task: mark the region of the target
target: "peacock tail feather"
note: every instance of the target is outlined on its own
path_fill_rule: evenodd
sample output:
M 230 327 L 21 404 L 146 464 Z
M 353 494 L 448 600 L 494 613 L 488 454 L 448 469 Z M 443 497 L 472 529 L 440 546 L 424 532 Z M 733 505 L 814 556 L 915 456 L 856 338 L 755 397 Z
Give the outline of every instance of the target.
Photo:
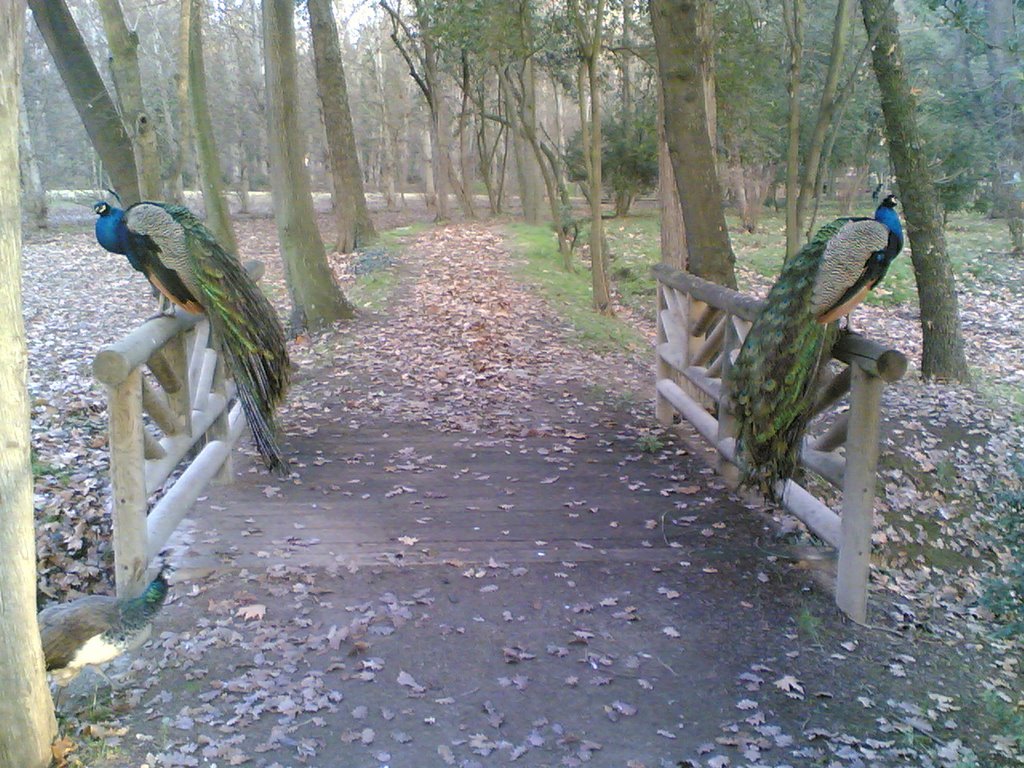
M 795 473 L 803 434 L 812 413 L 813 383 L 831 358 L 831 349 L 838 335 L 835 323 L 824 324 L 817 322 L 819 309 L 812 300 L 823 256 L 830 240 L 849 220 L 839 219 L 821 228 L 810 242 L 784 264 L 781 274 L 769 293 L 763 310 L 753 324 L 729 373 L 729 394 L 737 429 L 736 454 L 742 482 L 755 488 L 769 499 L 777 501 L 776 484 Z
M 274 412 L 283 400 L 288 388 L 290 367 L 284 330 L 271 304 L 237 259 L 223 249 L 208 230 L 188 209 L 178 206 L 168 206 L 168 211 L 185 232 L 185 246 L 189 257 L 190 275 L 236 383 L 239 396 L 259 452 L 273 469 L 285 470 L 285 463 L 279 447 Z

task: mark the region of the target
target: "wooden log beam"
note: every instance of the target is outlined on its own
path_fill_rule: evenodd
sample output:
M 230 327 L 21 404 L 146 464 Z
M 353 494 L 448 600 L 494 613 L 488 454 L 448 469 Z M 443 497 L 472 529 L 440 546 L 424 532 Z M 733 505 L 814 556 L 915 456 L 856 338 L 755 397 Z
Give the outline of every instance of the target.
M 810 446 L 813 450 L 825 452 L 829 452 L 834 450 L 840 446 L 846 441 L 849 422 L 849 411 L 839 414 L 826 431 L 812 440 Z
M 156 437 L 150 432 L 148 428 L 144 428 L 143 432 L 144 454 L 145 460 L 157 460 L 164 457 L 166 453 Z
M 763 306 L 763 302 L 720 285 L 704 280 L 693 275 L 673 268 L 665 264 L 655 264 L 651 271 L 658 281 L 681 292 L 747 320 L 753 321 Z
M 133 370 L 145 363 L 173 337 L 193 326 L 200 320 L 197 316 L 178 311 L 174 316 L 163 316 L 150 319 L 119 341 L 102 348 L 95 356 L 93 362 L 93 372 L 97 379 L 108 386 L 114 387 L 125 381 Z
M 722 312 L 719 308 L 710 304 L 705 304 L 704 306 L 697 308 L 699 312 L 694 320 L 690 333 L 691 337 L 698 338 L 703 337 Z
M 905 375 L 908 364 L 907 358 L 899 351 L 887 348 L 876 342 L 854 333 L 843 333 L 833 349 L 833 356 L 851 365 L 855 365 L 867 373 L 880 378 L 889 383 L 895 382 Z
M 182 379 L 171 360 L 172 355 L 168 354 L 170 343 L 151 355 L 147 363 L 149 370 L 160 384 L 165 393 L 176 393 L 182 389 Z
M 182 420 L 171 408 L 165 393 L 156 389 L 144 375 L 142 381 L 142 404 L 145 411 L 161 429 L 164 435 L 171 436 L 180 433 L 182 426 Z M 147 459 L 152 457 L 147 455 Z
M 730 324 L 727 316 L 718 322 L 707 337 L 702 345 L 693 354 L 690 361 L 691 365 L 700 366 L 705 366 L 721 349 L 722 341 L 725 335 L 726 330 Z
M 851 367 L 847 366 L 838 373 L 831 376 L 818 390 L 812 410 L 813 415 L 821 413 L 840 399 L 849 391 L 851 384 Z
M 194 412 L 191 425 L 191 432 L 164 438 L 161 443 L 166 455 L 159 460 L 147 462 L 145 468 L 145 488 L 150 494 L 159 489 L 174 470 L 183 457 L 202 436 L 225 408 L 226 404 L 224 397 L 216 394 L 210 394 L 207 410 Z
M 703 279 L 664 264 L 657 264 L 652 267 L 652 274 L 660 283 L 690 296 L 695 299 L 751 322 L 756 319 L 765 302 Z M 906 374 L 907 358 L 901 353 L 854 333 L 845 333 L 840 338 L 832 352 L 836 358 L 860 368 L 891 383 Z
M 228 419 L 231 426 L 225 440 L 215 440 L 208 443 L 170 489 L 153 508 L 147 521 L 147 531 L 149 543 L 148 552 L 151 559 L 156 556 L 176 529 L 187 512 L 217 474 L 228 459 L 233 446 L 239 439 L 246 425 L 245 418 L 238 418 L 240 407 Z

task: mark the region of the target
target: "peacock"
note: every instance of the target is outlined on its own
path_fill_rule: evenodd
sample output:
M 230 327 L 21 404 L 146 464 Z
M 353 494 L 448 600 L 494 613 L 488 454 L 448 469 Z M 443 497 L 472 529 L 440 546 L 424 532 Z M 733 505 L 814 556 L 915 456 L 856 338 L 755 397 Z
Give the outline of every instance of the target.
M 172 303 L 193 314 L 206 313 L 238 389 L 238 393 L 257 448 L 267 466 L 284 474 L 287 468 L 278 443 L 274 413 L 287 391 L 290 369 L 284 329 L 271 304 L 234 255 L 227 252 L 204 225 L 187 207 L 146 201 L 121 209 L 101 200 L 93 206 L 98 218 L 94 229 L 99 244 L 108 251 L 126 256 L 132 267 L 143 273 L 155 288 Z
M 768 294 L 763 310 L 752 326 L 728 375 L 730 399 L 737 427 L 736 454 L 742 481 L 776 502 L 778 482 L 794 476 L 803 435 L 813 410 L 813 383 L 831 358 L 831 351 L 839 333 L 837 319 L 850 313 L 880 281 L 903 246 L 903 232 L 894 195 L 887 195 L 871 218 L 839 218 L 822 227 L 801 250 L 784 264 L 780 276 Z
M 128 599 L 119 599 L 109 596 L 91 595 L 66 603 L 51 605 L 38 614 L 38 619 L 46 668 L 58 685 L 65 686 L 87 666 L 99 667 L 126 652 L 137 648 L 149 637 L 153 619 L 163 605 L 169 588 L 166 573 L 169 567 L 165 564 L 140 596 Z

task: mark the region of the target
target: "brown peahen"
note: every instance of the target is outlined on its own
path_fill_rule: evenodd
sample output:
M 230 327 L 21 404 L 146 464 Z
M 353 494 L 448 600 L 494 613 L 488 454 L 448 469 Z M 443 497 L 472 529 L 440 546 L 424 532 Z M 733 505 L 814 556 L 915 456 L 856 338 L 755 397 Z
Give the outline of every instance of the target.
M 140 596 L 129 599 L 119 599 L 109 596 L 91 595 L 69 602 L 49 606 L 39 613 L 38 620 L 47 671 L 60 686 L 66 685 L 87 666 L 99 667 L 126 652 L 140 646 L 149 636 L 153 619 L 162 607 L 168 591 L 168 583 L 165 576 L 167 568 L 165 564 Z
M 840 218 L 822 227 L 798 253 L 788 260 L 745 340 L 729 375 L 730 400 L 737 424 L 736 454 L 742 481 L 772 500 L 778 499 L 777 484 L 794 475 L 806 425 L 812 416 L 814 382 L 831 358 L 831 350 L 839 334 L 836 320 L 853 310 L 879 282 L 903 246 L 903 232 L 893 195 L 887 196 L 872 218 Z
M 143 273 L 156 289 L 174 304 L 193 314 L 205 313 L 222 348 L 226 362 L 237 386 L 239 397 L 258 450 L 267 466 L 284 473 L 287 467 L 278 444 L 275 411 L 287 392 L 290 369 L 284 329 L 272 306 L 235 256 L 225 251 L 199 219 L 186 207 L 153 202 L 139 202 L 123 210 L 100 200 L 93 207 L 98 216 L 95 229 L 98 242 L 108 251 L 126 256 L 133 268 Z

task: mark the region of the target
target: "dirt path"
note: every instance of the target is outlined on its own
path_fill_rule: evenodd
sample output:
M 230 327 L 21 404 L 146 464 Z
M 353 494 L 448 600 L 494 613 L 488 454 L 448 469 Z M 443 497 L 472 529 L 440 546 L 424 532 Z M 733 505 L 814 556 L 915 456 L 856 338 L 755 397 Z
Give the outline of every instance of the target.
M 492 230 L 467 226 L 428 233 L 407 249 L 392 311 L 356 322 L 297 351 L 301 372 L 284 419 L 296 476 L 282 483 L 243 461 L 235 484 L 215 489 L 196 507 L 172 602 L 159 619 L 156 642 L 134 655 L 88 766 L 494 766 L 854 766 L 955 765 L 926 756 L 942 748 L 954 760 L 961 754 L 955 739 L 978 739 L 971 722 L 957 722 L 963 661 L 840 621 L 827 595 L 783 557 L 760 515 L 726 493 L 692 447 L 651 430 L 646 363 L 595 356 L 574 346 L 549 310 L 509 275 L 510 256 Z

